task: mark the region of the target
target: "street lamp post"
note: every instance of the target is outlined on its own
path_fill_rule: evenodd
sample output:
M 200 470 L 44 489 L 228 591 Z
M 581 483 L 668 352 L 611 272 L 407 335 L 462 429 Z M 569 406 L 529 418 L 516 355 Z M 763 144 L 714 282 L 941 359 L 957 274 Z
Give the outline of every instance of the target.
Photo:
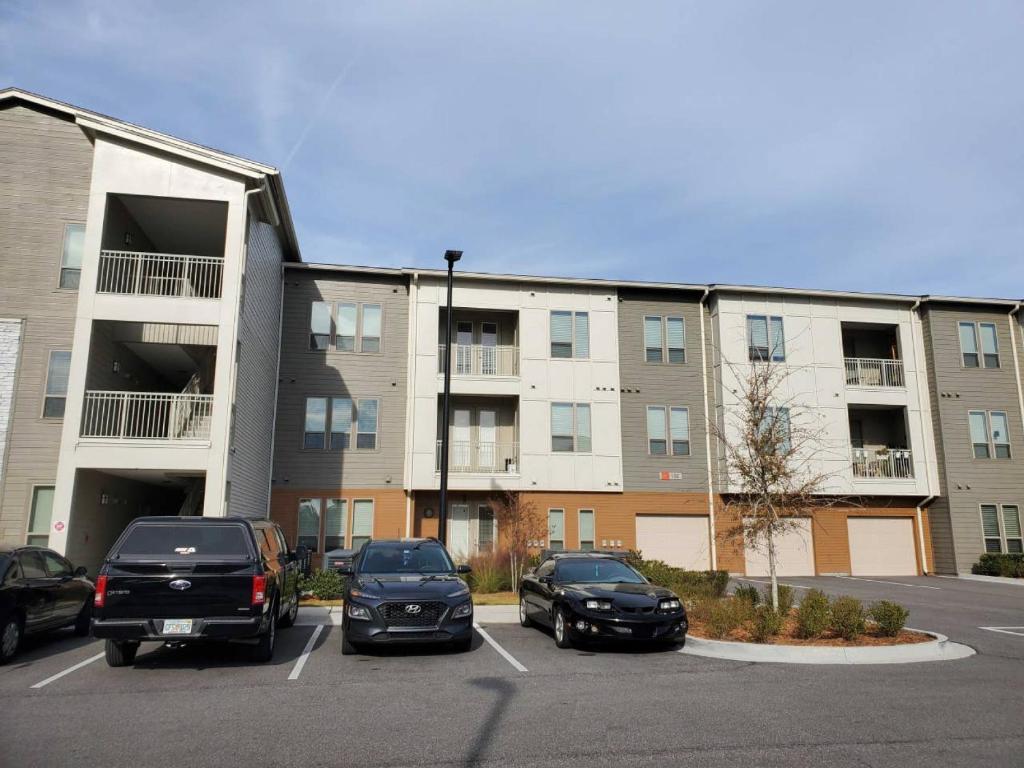
M 450 397 L 451 360 L 452 309 L 453 277 L 454 264 L 461 259 L 462 251 L 446 250 L 444 257 L 448 264 L 447 285 L 447 311 L 445 341 L 445 355 L 442 418 L 440 485 L 440 495 L 438 515 L 438 539 L 443 544 L 447 544 L 447 518 L 448 506 L 447 501 L 449 458 L 449 419 Z

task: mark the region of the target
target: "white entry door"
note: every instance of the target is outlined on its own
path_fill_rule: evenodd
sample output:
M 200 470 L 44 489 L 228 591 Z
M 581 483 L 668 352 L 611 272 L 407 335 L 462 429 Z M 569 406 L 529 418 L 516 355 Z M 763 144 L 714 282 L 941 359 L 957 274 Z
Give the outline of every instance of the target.
M 496 428 L 496 411 L 489 409 L 481 409 L 478 413 L 478 420 L 477 470 L 485 472 L 492 472 L 497 469 L 496 464 L 497 459 L 496 448 L 497 433 Z
M 453 412 L 453 421 L 450 439 L 450 470 L 455 471 L 470 471 L 472 467 L 471 422 L 471 410 L 457 407 Z
M 637 547 L 645 559 L 660 560 L 672 566 L 693 570 L 706 570 L 711 567 L 709 525 L 709 516 L 663 515 L 641 515 L 636 515 L 636 535 Z
M 918 574 L 913 519 L 906 517 L 875 518 L 850 516 L 848 520 L 848 527 L 851 567 L 851 576 L 913 576 Z
M 496 355 L 497 341 L 497 324 L 489 322 L 483 322 L 481 326 L 480 344 L 481 366 L 480 374 L 485 375 L 496 375 L 498 372 L 498 363 Z
M 776 555 L 776 572 L 778 576 L 815 576 L 815 565 L 811 521 L 808 517 L 794 520 L 794 527 L 774 539 Z M 767 548 L 763 542 L 753 546 L 748 543 L 745 547 L 746 576 L 770 576 Z
M 450 509 L 448 525 L 447 547 L 452 557 L 458 562 L 463 562 L 469 557 L 471 550 L 469 508 L 466 504 L 453 504 Z

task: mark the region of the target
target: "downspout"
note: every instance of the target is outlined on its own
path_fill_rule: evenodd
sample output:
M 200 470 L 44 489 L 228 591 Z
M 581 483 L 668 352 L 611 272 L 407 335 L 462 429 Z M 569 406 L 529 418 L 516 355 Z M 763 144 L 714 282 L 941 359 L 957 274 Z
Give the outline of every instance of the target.
M 705 440 L 710 538 L 711 565 L 713 569 L 718 569 L 717 556 L 716 528 L 711 450 L 710 421 L 708 387 L 707 355 L 704 312 L 705 304 L 710 292 L 710 287 L 705 287 L 704 292 L 698 303 L 701 347 L 703 403 L 705 419 Z
M 916 519 L 921 557 L 921 562 L 922 572 L 925 576 L 929 574 L 928 562 L 927 558 L 923 528 L 922 510 L 930 505 L 938 496 L 934 494 L 931 494 L 916 506 Z
M 928 575 L 929 567 L 925 546 L 925 539 L 923 525 L 922 509 L 928 507 L 938 496 L 932 482 L 932 469 L 929 455 L 925 455 L 925 462 L 928 496 L 916 506 L 916 519 L 921 557 L 921 565 L 923 574 Z M 922 414 L 922 424 L 921 428 L 922 438 L 925 437 L 924 413 L 925 399 L 925 394 L 922 388 L 923 378 L 923 373 L 918 360 L 918 347 L 916 330 L 919 319 L 919 308 L 922 302 L 921 297 L 914 302 L 911 308 L 911 328 L 916 381 L 917 385 L 919 402 L 919 409 Z M 934 422 L 931 417 L 931 405 L 929 401 L 928 414 L 930 426 L 934 429 Z
M 1015 328 L 1016 322 L 1013 318 L 1019 314 L 1022 305 L 1019 301 L 1008 314 L 1008 320 L 1010 327 L 1010 333 L 1012 354 L 1018 395 L 1018 402 L 1021 418 L 1024 419 L 1024 385 L 1022 383 Z
M 280 385 L 281 343 L 281 337 L 283 333 L 283 312 L 285 285 L 284 277 L 285 273 L 283 262 L 280 267 L 279 316 L 277 353 L 276 360 L 274 395 L 274 408 L 270 440 L 270 472 L 268 472 L 268 491 L 266 517 L 270 517 L 273 483 L 273 470 L 275 462 L 277 404 L 278 402 Z
M 415 412 L 415 385 L 417 373 L 417 356 L 416 342 L 418 335 L 418 272 L 413 272 L 410 280 L 409 301 L 410 322 L 408 323 L 407 340 L 408 349 L 407 354 L 406 423 L 406 436 L 404 450 L 403 482 L 406 494 L 405 536 L 411 539 L 413 527 L 413 502 L 414 492 L 412 486 L 412 458 L 414 442 Z

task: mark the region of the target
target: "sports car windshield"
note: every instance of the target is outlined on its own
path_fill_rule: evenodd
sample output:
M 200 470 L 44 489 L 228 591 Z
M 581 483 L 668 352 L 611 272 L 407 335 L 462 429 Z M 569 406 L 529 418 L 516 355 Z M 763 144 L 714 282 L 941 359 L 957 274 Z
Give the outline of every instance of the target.
M 443 548 L 435 544 L 425 544 L 421 545 L 404 543 L 388 544 L 371 544 L 363 554 L 358 570 L 365 574 L 433 574 L 450 573 L 454 570 L 454 566 Z
M 556 581 L 570 583 L 644 583 L 644 579 L 635 570 L 618 560 L 593 558 L 595 559 L 565 560 L 558 563 L 556 569 Z

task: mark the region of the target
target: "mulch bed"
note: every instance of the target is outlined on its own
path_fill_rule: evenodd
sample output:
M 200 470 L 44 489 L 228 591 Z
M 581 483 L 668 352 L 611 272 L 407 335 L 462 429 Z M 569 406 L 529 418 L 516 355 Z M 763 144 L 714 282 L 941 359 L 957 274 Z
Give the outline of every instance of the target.
M 888 646 L 920 643 L 935 640 L 931 635 L 904 629 L 895 637 L 889 637 L 879 634 L 869 621 L 867 632 L 852 641 L 848 641 L 829 632 L 818 638 L 805 639 L 796 636 L 796 620 L 791 617 L 785 620 L 780 634 L 770 639 L 766 644 L 801 646 L 850 647 Z M 740 628 L 721 638 L 714 638 L 709 634 L 705 623 L 691 617 L 689 633 L 698 638 L 754 643 L 748 628 Z

